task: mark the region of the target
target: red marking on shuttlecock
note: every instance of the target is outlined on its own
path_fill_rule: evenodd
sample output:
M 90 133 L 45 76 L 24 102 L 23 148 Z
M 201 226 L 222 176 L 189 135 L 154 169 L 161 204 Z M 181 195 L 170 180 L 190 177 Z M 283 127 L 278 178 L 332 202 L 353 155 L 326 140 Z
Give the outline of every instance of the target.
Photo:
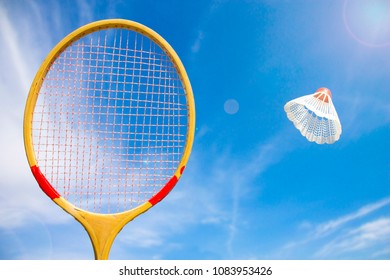
M 323 88 L 319 88 L 314 94 L 314 98 L 315 97 L 324 102 L 329 103 L 329 100 L 332 96 L 331 92 L 328 88 L 322 87 Z

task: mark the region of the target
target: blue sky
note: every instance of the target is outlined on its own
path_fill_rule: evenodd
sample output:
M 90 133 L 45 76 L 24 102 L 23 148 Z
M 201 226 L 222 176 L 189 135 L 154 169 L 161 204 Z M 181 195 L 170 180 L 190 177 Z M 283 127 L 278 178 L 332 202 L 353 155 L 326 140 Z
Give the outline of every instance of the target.
M 300 0 L 216 1 L 46 1 L 4 1 L 0 2 L 0 125 L 1 129 L 0 146 L 2 158 L 0 165 L 0 259 L 93 259 L 93 251 L 87 234 L 79 224 L 45 196 L 31 175 L 24 152 L 22 133 L 23 112 L 28 91 L 36 71 L 47 54 L 56 43 L 73 30 L 92 21 L 109 18 L 123 18 L 137 21 L 153 29 L 165 38 L 177 52 L 186 68 L 193 88 L 196 105 L 196 136 L 191 157 L 183 177 L 173 191 L 159 204 L 127 225 L 116 238 L 110 255 L 110 259 L 390 259 L 390 97 L 390 2 L 385 0 L 325 1 Z M 330 88 L 343 129 L 340 140 L 332 145 L 319 145 L 306 141 L 287 118 L 283 109 L 284 104 L 293 98 L 312 93 L 320 87 Z

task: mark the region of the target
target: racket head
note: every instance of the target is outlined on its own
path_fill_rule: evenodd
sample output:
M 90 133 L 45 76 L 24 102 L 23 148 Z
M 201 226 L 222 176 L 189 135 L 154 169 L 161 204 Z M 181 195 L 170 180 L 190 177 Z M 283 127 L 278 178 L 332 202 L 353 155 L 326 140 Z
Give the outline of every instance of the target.
M 45 194 L 84 225 L 91 237 L 89 228 L 95 218 L 88 218 L 88 223 L 83 222 L 85 217 L 94 216 L 98 217 L 109 216 L 122 217 L 119 228 L 163 199 L 173 188 L 181 176 L 189 158 L 193 143 L 195 127 L 195 106 L 191 85 L 184 66 L 173 48 L 155 31 L 137 22 L 121 19 L 108 19 L 94 22 L 81 27 L 68 35 L 53 48 L 41 65 L 33 81 L 27 99 L 24 117 L 24 141 L 27 160 L 34 176 Z M 85 170 L 89 177 L 82 177 Z M 117 202 L 109 204 L 115 198 Z M 114 185 L 114 191 L 109 185 Z

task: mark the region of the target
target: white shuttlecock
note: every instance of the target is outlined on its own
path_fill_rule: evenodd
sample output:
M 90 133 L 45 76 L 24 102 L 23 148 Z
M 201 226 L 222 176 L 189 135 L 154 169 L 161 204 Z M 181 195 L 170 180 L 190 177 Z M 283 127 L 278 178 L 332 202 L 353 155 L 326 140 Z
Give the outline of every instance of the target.
M 301 133 L 304 136 L 310 141 L 319 144 L 325 144 L 323 143 L 331 144 L 338 140 L 342 132 L 341 124 L 338 116 L 332 101 L 330 89 L 324 88 L 319 88 L 314 94 L 306 95 L 292 100 L 285 104 L 284 109 L 287 114 L 288 119 L 293 122 L 295 126 Z

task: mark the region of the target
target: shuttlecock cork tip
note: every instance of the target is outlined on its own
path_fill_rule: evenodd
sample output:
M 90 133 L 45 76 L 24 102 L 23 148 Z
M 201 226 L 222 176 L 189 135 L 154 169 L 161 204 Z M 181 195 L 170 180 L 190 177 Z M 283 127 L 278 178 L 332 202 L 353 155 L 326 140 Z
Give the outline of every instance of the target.
M 329 100 L 332 96 L 331 92 L 328 88 L 322 87 L 318 89 L 317 90 L 314 94 L 314 98 L 315 97 L 327 103 L 329 102 Z

